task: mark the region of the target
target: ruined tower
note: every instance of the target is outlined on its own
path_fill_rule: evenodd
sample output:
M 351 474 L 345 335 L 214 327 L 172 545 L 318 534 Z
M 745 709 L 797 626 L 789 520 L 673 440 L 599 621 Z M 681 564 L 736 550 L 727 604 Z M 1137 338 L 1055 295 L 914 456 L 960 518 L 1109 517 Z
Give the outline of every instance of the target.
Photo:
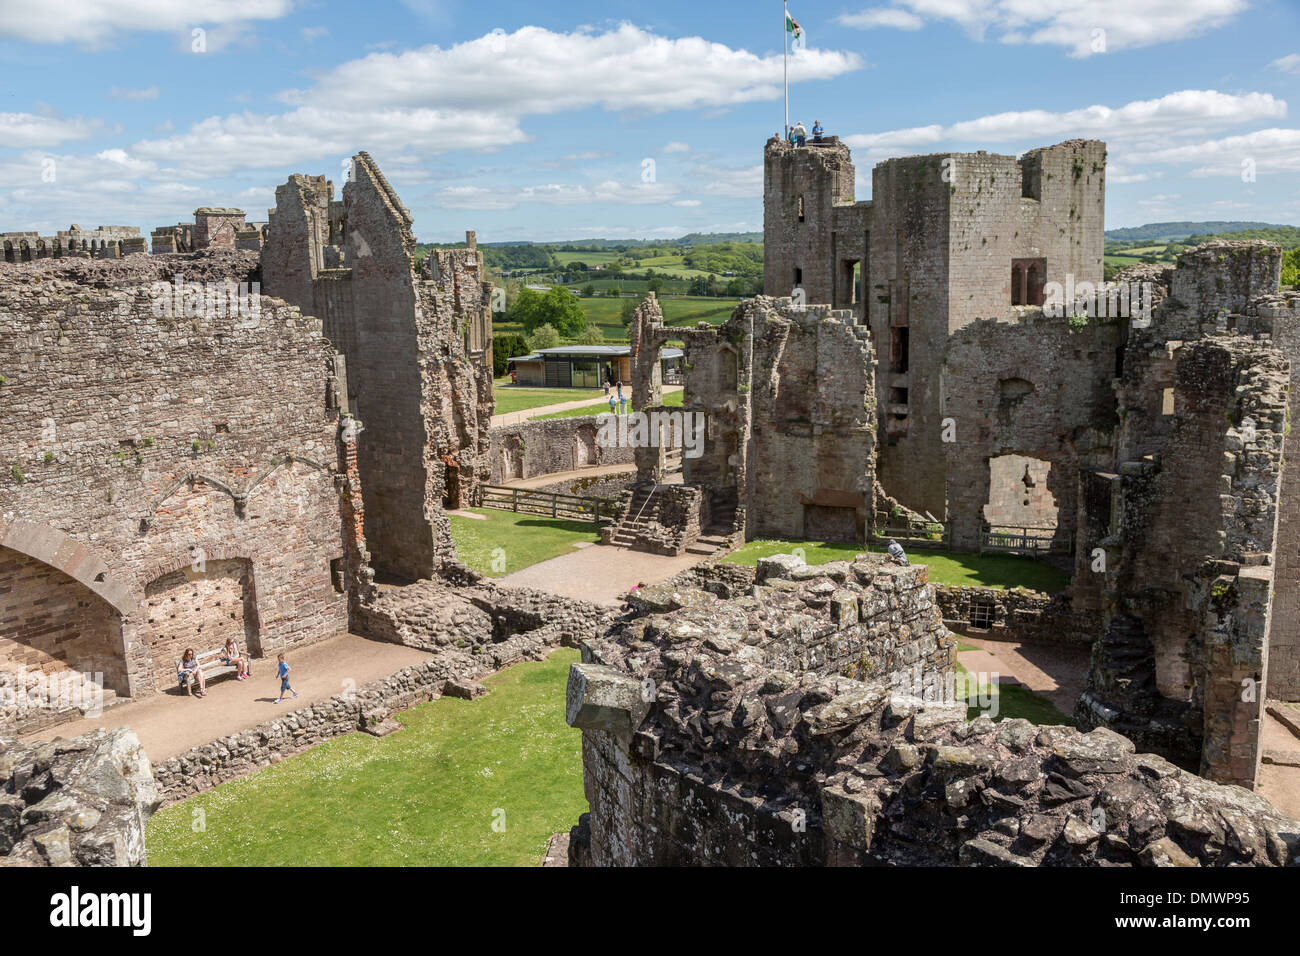
M 418 274 L 411 216 L 368 153 L 355 155 L 341 201 L 333 200 L 333 184 L 324 177 L 294 176 L 277 190 L 277 207 L 270 212 L 269 235 L 261 257 L 265 290 L 321 318 L 326 336 L 346 358 L 347 404 L 364 425 L 358 443 L 358 463 L 366 498 L 365 527 L 376 568 L 408 579 L 427 577 L 455 553 L 444 509 L 469 505 L 479 482 L 488 480 L 488 429 L 492 411 L 490 290 L 483 281 L 481 258 L 472 240 L 466 249 L 432 250 Z

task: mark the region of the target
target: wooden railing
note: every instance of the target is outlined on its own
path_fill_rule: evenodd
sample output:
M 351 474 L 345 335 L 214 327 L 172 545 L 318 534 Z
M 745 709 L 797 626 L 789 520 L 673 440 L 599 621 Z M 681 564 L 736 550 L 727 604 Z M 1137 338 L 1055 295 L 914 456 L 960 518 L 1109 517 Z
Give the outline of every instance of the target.
M 478 487 L 476 506 L 532 514 L 547 515 L 553 518 L 591 521 L 598 524 L 602 519 L 613 518 L 616 508 L 615 499 L 567 494 L 484 484 Z
M 946 525 L 937 522 L 922 528 L 891 528 L 887 527 L 874 529 L 876 542 L 886 542 L 892 538 L 905 547 L 910 546 L 914 548 L 929 548 L 941 550 L 949 550 L 950 532 Z
M 1036 555 L 1057 553 L 1072 554 L 1072 535 L 1058 535 L 1055 529 L 994 527 L 980 534 L 980 553 L 993 552 Z

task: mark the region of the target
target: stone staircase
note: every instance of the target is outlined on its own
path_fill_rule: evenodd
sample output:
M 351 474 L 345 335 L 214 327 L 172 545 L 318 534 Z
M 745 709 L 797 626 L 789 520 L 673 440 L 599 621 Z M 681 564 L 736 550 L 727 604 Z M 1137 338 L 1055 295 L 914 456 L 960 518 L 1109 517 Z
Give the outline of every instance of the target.
M 634 546 L 638 532 L 645 530 L 658 519 L 658 502 L 654 495 L 656 485 L 641 485 L 635 487 L 623 519 L 613 532 L 610 541 L 617 546 L 630 548 Z
M 732 544 L 731 537 L 735 527 L 736 505 L 734 491 L 715 490 L 711 493 L 709 510 L 710 520 L 699 537 L 685 548 L 687 553 L 699 555 L 712 555 L 729 550 Z

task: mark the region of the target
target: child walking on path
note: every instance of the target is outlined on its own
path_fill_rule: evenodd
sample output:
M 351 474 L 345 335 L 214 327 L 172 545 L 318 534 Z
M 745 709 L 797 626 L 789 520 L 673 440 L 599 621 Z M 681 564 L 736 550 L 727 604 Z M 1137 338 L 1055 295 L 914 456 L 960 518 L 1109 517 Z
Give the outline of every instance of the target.
M 291 691 L 293 698 L 297 698 L 300 694 L 291 687 L 289 674 L 290 668 L 285 659 L 284 653 L 277 654 L 278 666 L 278 671 L 281 682 L 280 696 L 276 699 L 276 703 L 283 702 L 285 691 Z

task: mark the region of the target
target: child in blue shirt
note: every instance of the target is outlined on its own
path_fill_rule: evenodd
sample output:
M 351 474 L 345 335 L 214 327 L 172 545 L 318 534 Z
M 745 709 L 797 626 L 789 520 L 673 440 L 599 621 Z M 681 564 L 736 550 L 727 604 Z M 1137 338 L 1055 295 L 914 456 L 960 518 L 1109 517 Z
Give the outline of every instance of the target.
M 285 691 L 291 691 L 293 698 L 297 698 L 300 694 L 291 687 L 289 675 L 290 667 L 286 662 L 284 653 L 277 654 L 278 666 L 278 671 L 281 682 L 280 697 L 276 698 L 276 703 L 283 702 Z

